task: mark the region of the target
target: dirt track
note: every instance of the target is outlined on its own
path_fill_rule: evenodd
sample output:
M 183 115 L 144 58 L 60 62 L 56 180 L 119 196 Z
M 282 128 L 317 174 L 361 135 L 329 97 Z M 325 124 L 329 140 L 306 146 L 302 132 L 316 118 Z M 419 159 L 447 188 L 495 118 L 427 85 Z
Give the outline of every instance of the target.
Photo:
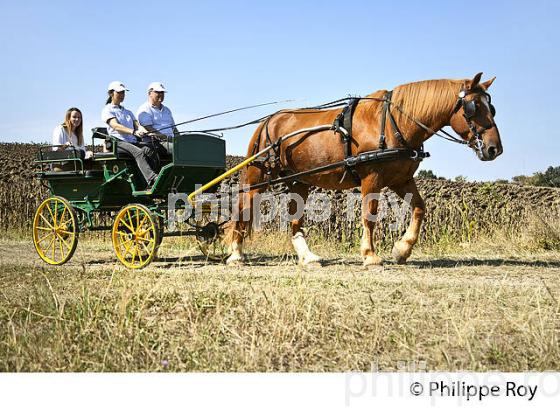
M 221 272 L 235 274 L 252 273 L 257 270 L 259 274 L 294 274 L 298 272 L 320 275 L 336 274 L 390 276 L 394 274 L 412 275 L 417 273 L 434 275 L 434 279 L 448 277 L 465 280 L 470 277 L 494 279 L 501 278 L 505 275 L 523 276 L 523 281 L 538 281 L 542 284 L 541 278 L 551 280 L 550 285 L 560 292 L 560 260 L 555 252 L 544 252 L 540 254 L 517 256 L 507 256 L 501 255 L 474 257 L 467 255 L 448 255 L 441 257 L 417 256 L 413 255 L 406 265 L 398 265 L 391 260 L 389 255 L 385 255 L 384 266 L 363 269 L 359 255 L 341 255 L 325 258 L 321 268 L 303 268 L 298 266 L 296 256 L 288 254 L 280 255 L 272 255 L 249 253 L 246 266 L 228 267 L 221 263 L 210 261 L 193 245 L 188 245 L 183 249 L 168 247 L 164 244 L 158 254 L 158 258 L 145 269 L 157 271 L 169 269 L 186 270 L 195 270 L 203 272 Z M 81 241 L 71 261 L 61 267 L 52 269 L 62 269 L 85 265 L 91 270 L 112 268 L 119 270 L 127 270 L 118 263 L 108 242 L 101 243 L 97 241 Z M 17 261 L 22 267 L 51 268 L 40 260 L 30 242 L 21 240 L 0 242 L 0 263 L 13 263 Z M 139 270 L 138 275 L 144 270 Z

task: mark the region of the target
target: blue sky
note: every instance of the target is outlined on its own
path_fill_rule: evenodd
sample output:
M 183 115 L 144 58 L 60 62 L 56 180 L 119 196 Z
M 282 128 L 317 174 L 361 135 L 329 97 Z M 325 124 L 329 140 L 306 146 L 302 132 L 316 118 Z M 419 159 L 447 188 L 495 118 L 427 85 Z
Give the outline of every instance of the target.
M 560 164 L 560 135 L 554 121 L 559 113 L 558 90 L 560 28 L 560 1 L 508 2 L 390 1 L 217 1 L 213 2 L 169 1 L 30 1 L 10 2 L 3 0 L 0 49 L 2 86 L 0 141 L 47 141 L 69 106 L 82 108 L 86 130 L 101 125 L 100 113 L 105 101 L 107 84 L 113 80 L 123 81 L 129 89 L 124 105 L 133 111 L 146 99 L 145 87 L 152 81 L 162 81 L 169 90 L 166 100 L 178 122 L 232 108 L 276 100 L 293 99 L 294 103 L 252 110 L 199 123 L 195 128 L 208 128 L 242 123 L 280 108 L 313 105 L 351 95 L 361 95 L 413 81 L 436 78 L 465 78 L 484 71 L 484 78 L 497 77 L 491 90 L 505 153 L 494 162 L 483 163 L 467 148 L 432 137 L 425 147 L 433 155 L 420 166 L 447 177 L 462 175 L 471 180 L 489 180 L 536 172 Z M 229 154 L 244 154 L 252 128 L 225 133 Z

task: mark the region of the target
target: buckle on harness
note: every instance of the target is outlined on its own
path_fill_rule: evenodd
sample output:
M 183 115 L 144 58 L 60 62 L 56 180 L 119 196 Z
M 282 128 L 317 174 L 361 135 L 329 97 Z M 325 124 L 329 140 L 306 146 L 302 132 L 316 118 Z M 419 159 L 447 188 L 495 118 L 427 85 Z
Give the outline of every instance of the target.
M 349 135 L 349 133 L 344 127 L 340 126 L 334 131 L 337 131 L 343 134 L 343 138 L 344 140 L 348 139 Z
M 347 167 L 351 167 L 355 166 L 358 162 L 358 157 L 354 156 L 353 156 L 345 159 L 345 166 Z

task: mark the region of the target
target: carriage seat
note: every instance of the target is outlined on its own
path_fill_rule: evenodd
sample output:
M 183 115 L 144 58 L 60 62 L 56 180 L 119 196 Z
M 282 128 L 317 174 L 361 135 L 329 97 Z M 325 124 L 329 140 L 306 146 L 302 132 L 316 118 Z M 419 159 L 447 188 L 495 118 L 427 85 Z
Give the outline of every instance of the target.
M 53 151 L 51 146 L 45 146 L 40 149 L 35 158 L 43 178 L 62 178 L 72 176 L 84 176 L 87 178 L 96 178 L 103 177 L 103 171 L 101 165 L 97 162 L 92 160 L 92 158 L 85 159 L 85 151 L 70 147 L 62 151 Z
M 96 138 L 105 140 L 103 141 L 104 152 L 96 153 L 95 156 L 98 159 L 112 159 L 116 156 L 113 155 L 113 147 L 114 139 L 107 137 L 108 133 L 107 128 L 103 127 L 96 127 L 92 129 L 94 141 Z M 117 159 L 134 160 L 133 156 L 127 153 L 123 152 L 117 152 L 116 155 Z M 172 143 L 164 143 L 164 148 L 165 146 L 169 157 L 171 158 L 172 154 Z
M 42 179 L 54 179 L 81 176 L 88 178 L 102 179 L 104 176 L 104 172 L 99 163 L 95 162 L 91 159 L 83 159 L 83 168 L 77 161 L 71 161 L 71 159 L 75 158 L 73 153 L 59 152 L 53 152 L 51 153 L 44 153 L 42 157 L 43 160 L 48 160 L 69 159 L 70 161 L 65 161 L 48 163 L 46 168 L 42 166 L 42 172 L 39 177 Z
M 39 150 L 36 157 L 36 161 L 43 172 L 49 175 L 63 173 L 69 175 L 75 175 L 81 173 L 82 166 L 86 161 L 84 160 L 85 152 L 75 149 L 67 149 L 63 151 L 52 151 L 51 146 L 47 146 Z M 82 160 L 81 164 L 78 160 Z

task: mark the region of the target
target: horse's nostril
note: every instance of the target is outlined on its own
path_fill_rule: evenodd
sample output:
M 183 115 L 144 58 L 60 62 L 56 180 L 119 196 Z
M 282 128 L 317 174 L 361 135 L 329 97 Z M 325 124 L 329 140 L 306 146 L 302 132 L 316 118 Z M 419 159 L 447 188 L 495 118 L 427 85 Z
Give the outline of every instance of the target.
M 496 153 L 497 153 L 496 147 L 492 146 L 491 146 L 487 148 L 488 157 L 492 159 L 496 157 Z

